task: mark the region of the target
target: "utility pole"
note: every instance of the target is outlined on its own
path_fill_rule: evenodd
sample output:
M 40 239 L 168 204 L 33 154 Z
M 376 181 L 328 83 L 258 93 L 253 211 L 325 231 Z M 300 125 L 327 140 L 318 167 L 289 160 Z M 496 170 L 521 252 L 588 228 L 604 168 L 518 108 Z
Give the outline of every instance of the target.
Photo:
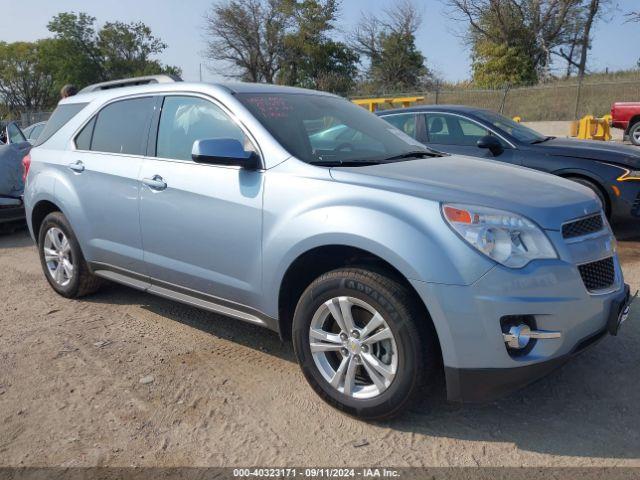
M 199 81 L 201 82 L 203 81 L 202 70 L 202 63 L 200 63 L 199 66 Z

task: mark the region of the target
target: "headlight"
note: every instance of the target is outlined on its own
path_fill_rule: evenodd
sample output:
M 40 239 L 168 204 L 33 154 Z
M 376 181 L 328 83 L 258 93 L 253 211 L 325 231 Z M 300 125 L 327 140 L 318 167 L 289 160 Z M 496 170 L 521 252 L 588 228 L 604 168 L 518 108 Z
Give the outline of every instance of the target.
M 450 227 L 466 241 L 478 250 L 495 261 L 510 268 L 522 268 L 534 259 L 550 259 L 557 258 L 556 252 L 544 232 L 534 223 L 528 219 L 515 213 L 489 208 L 464 205 L 442 204 L 443 215 Z

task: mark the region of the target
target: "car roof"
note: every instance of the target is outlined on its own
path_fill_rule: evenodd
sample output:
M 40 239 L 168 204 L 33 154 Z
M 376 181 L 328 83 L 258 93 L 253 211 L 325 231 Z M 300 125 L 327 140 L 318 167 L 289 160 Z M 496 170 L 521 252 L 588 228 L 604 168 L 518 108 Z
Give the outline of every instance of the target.
M 376 114 L 380 115 L 384 115 L 400 113 L 406 113 L 430 111 L 441 112 L 448 112 L 472 114 L 489 110 L 477 107 L 462 105 L 445 105 L 440 104 L 436 105 L 420 105 L 412 107 L 388 109 L 377 111 Z
M 295 87 L 258 83 L 230 82 L 218 82 L 214 83 L 204 82 L 175 82 L 171 83 L 155 83 L 106 89 L 102 90 L 80 92 L 76 95 L 61 100 L 59 104 L 87 103 L 97 99 L 107 100 L 113 98 L 137 94 L 179 91 L 205 92 L 213 90 L 223 91 L 234 94 L 239 93 L 253 93 L 276 94 L 280 93 L 297 94 L 306 94 L 338 97 L 330 93 Z

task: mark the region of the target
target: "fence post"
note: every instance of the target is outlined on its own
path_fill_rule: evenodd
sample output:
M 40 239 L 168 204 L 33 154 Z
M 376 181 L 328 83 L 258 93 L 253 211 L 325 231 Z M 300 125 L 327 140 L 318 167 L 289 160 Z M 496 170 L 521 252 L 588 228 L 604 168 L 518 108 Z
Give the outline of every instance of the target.
M 506 99 L 510 88 L 508 84 L 504 87 L 504 90 L 502 100 L 500 106 L 500 114 L 503 114 L 504 112 L 504 108 L 506 103 Z
M 579 82 L 578 80 L 576 99 L 575 109 L 574 116 L 574 120 L 578 120 L 579 118 L 578 113 L 579 115 L 579 109 L 581 98 L 581 94 L 583 78 L 582 76 L 579 76 Z
M 435 104 L 438 105 L 439 99 L 439 82 L 440 81 L 436 80 L 435 87 Z

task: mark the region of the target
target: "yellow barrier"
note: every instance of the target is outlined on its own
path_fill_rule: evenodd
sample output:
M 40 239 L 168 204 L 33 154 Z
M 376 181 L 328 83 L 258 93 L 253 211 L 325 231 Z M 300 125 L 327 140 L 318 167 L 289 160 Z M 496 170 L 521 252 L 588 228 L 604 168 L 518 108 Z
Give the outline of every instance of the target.
M 395 104 L 400 104 L 404 107 L 409 107 L 413 103 L 424 101 L 424 97 L 379 97 L 377 98 L 353 99 L 352 102 L 363 107 L 367 108 L 370 112 L 374 112 L 378 109 L 379 105 L 388 104 L 392 106 Z
M 597 118 L 591 115 L 587 115 L 581 119 L 572 123 L 570 131 L 570 136 L 579 138 L 580 139 L 608 141 L 612 139 L 610 128 L 611 115 L 607 115 L 601 118 Z

